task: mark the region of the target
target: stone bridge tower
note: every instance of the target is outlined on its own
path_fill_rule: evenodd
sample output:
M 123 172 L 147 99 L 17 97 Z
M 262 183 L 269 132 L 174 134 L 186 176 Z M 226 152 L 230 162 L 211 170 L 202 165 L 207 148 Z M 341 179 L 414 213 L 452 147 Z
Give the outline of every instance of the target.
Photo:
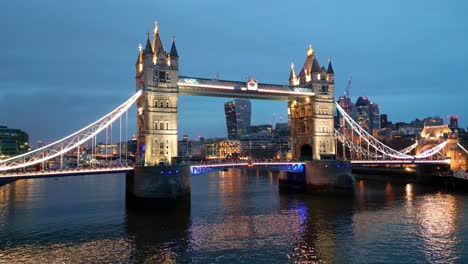
M 137 103 L 137 164 L 148 166 L 152 166 L 162 164 L 170 164 L 173 157 L 177 156 L 178 114 L 178 54 L 173 36 L 170 52 L 166 52 L 161 41 L 157 24 L 156 22 L 152 42 L 148 33 L 146 44 L 144 48 L 140 45 L 136 68 L 136 90 L 143 89 L 144 93 Z
M 293 100 L 288 103 L 288 112 L 291 124 L 291 146 L 293 158 L 297 160 L 312 160 L 329 159 L 334 158 L 336 153 L 334 131 L 334 72 L 332 66 L 331 59 L 329 59 L 328 69 L 321 67 L 317 61 L 313 48 L 309 44 L 306 60 L 303 67 L 297 77 L 292 63 L 291 67 L 291 71 L 289 79 L 289 85 L 294 86 L 308 88 L 314 92 L 315 96 L 307 98 Z

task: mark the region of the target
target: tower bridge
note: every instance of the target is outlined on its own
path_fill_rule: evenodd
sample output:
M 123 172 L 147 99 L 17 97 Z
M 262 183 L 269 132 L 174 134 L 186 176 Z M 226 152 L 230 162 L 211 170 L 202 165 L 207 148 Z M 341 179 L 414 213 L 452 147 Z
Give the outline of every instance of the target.
M 160 37 L 158 24 L 154 29 L 152 40 L 148 34 L 145 47 L 140 46 L 137 58 L 136 69 L 136 91 L 143 90 L 143 94 L 137 101 L 138 112 L 137 123 L 138 146 L 137 152 L 143 163 L 148 166 L 172 163 L 172 157 L 177 156 L 178 106 L 178 94 L 187 95 L 276 100 L 288 101 L 288 113 L 291 123 L 292 155 L 294 159 L 311 160 L 319 160 L 325 157 L 329 158 L 335 156 L 334 123 L 334 74 L 331 59 L 327 68 L 323 67 L 318 63 L 314 49 L 310 45 L 307 51 L 304 65 L 297 76 L 292 64 L 288 85 L 281 85 L 261 83 L 252 78 L 246 81 L 233 81 L 179 76 L 179 57 L 174 37 L 169 52 L 166 51 Z
M 190 191 L 190 175 L 221 168 L 245 166 L 260 166 L 281 169 L 280 182 L 311 186 L 315 189 L 354 188 L 353 179 L 351 175 L 351 161 L 354 165 L 417 164 L 443 164 L 447 159 L 447 153 L 452 153 L 458 143 L 455 139 L 443 140 L 437 139 L 437 144 L 421 149 L 415 154 L 409 154 L 417 145 L 412 146 L 400 151 L 392 149 L 376 139 L 356 123 L 334 100 L 334 72 L 330 58 L 326 68 L 318 63 L 314 49 L 310 45 L 307 50 L 304 64 L 298 74 L 291 63 L 289 83 L 284 85 L 263 83 L 251 78 L 245 81 L 233 81 L 184 76 L 179 76 L 179 57 L 174 37 L 169 51 L 165 50 L 159 34 L 159 28 L 156 24 L 152 38 L 148 35 L 145 46 L 140 45 L 135 66 L 136 77 L 135 94 L 114 110 L 95 122 L 62 139 L 43 147 L 21 155 L 0 161 L 0 177 L 12 177 L 11 170 L 25 170 L 37 165 L 53 161 L 63 171 L 63 156 L 76 149 L 76 170 L 80 169 L 80 147 L 87 142 L 96 143 L 96 137 L 105 131 L 107 140 L 108 132 L 112 133 L 112 124 L 117 121 L 121 140 L 123 126 L 122 117 L 127 124 L 129 107 L 136 103 L 137 107 L 137 165 L 127 176 L 127 196 L 139 203 L 143 199 L 148 200 L 169 199 L 186 196 Z M 291 149 L 293 159 L 302 163 L 270 164 L 205 165 L 190 167 L 176 164 L 178 137 L 178 95 L 227 97 L 285 101 L 291 126 Z M 334 115 L 335 109 L 342 115 L 346 126 L 351 135 L 334 130 Z M 336 161 L 337 147 L 341 142 L 343 151 L 342 158 L 348 161 Z M 126 163 L 121 169 L 108 169 L 109 172 L 130 170 Z M 346 157 L 346 150 L 357 155 Z M 60 175 L 71 175 L 70 170 Z M 105 173 L 105 169 L 99 168 L 99 173 Z M 22 177 L 32 178 L 31 173 Z M 450 151 L 445 151 L 447 144 Z

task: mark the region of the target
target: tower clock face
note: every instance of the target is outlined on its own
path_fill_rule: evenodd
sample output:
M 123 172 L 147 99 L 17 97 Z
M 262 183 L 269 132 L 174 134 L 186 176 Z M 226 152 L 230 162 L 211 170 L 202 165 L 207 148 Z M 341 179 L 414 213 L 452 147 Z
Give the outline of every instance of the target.
M 254 81 L 249 81 L 247 84 L 247 89 L 250 90 L 257 90 L 258 86 L 258 84 Z

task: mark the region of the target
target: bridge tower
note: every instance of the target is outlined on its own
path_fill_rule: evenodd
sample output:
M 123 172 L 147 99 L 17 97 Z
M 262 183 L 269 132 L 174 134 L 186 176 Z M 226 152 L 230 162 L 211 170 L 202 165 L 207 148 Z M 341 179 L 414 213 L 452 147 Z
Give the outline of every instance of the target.
M 178 54 L 175 43 L 175 38 L 173 37 L 170 52 L 166 52 L 160 38 L 158 26 L 156 22 L 154 30 L 153 38 L 151 43 L 149 33 L 145 47 L 140 46 L 136 68 L 136 90 L 143 89 L 144 91 L 143 96 L 137 101 L 137 163 L 146 166 L 152 166 L 160 164 L 170 164 L 173 157 L 177 156 L 178 114 L 178 88 L 177 84 L 178 78 Z
M 152 42 L 149 35 L 144 48 L 140 45 L 136 68 L 136 90 L 144 90 L 137 102 L 137 159 L 134 171 L 126 174 L 126 197 L 127 205 L 131 208 L 154 208 L 158 209 L 179 208 L 190 209 L 190 175 L 189 166 L 179 165 L 172 159 L 177 156 L 178 114 L 178 55 L 174 37 L 170 51 L 166 52 L 160 38 L 158 25 L 156 23 Z
M 321 67 L 316 59 L 314 50 L 310 44 L 307 52 L 307 56 L 303 67 L 297 77 L 292 63 L 291 67 L 291 72 L 289 82 L 290 86 L 295 86 L 311 88 L 315 95 L 311 97 L 293 100 L 288 103 L 288 113 L 290 117 L 291 125 L 291 134 L 292 154 L 294 159 L 301 160 L 316 160 L 333 158 L 336 154 L 334 133 L 334 74 L 331 59 L 329 59 L 328 69 Z

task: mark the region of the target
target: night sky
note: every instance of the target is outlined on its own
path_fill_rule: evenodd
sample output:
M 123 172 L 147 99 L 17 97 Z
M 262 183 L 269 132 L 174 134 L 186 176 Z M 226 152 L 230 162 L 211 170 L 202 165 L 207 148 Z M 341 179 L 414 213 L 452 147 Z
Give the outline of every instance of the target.
M 30 141 L 59 139 L 81 128 L 109 112 L 133 94 L 135 90 L 134 73 L 138 44 L 146 41 L 146 32 L 152 32 L 154 21 L 158 21 L 166 50 L 170 49 L 171 36 L 175 34 L 180 60 L 180 74 L 198 77 L 244 80 L 251 75 L 261 82 L 288 84 L 290 62 L 294 62 L 298 72 L 304 62 L 307 46 L 311 43 L 321 64 L 326 66 L 328 56 L 332 56 L 336 79 L 336 97 L 343 94 L 348 75 L 352 73 L 353 79 L 350 92 L 354 102 L 358 96 L 366 96 L 372 101 L 379 104 L 381 113 L 387 113 L 390 121 L 405 121 L 432 116 L 460 115 L 460 125 L 465 128 L 468 123 L 467 96 L 468 62 L 468 1 L 393 0 L 389 1 L 320 1 L 316 0 L 296 1 L 218 1 L 153 1 L 83 0 L 78 1 L 48 0 L 32 1 L 1 1 L 0 6 L 0 125 L 21 129 L 29 133 Z M 227 136 L 223 105 L 229 98 L 217 98 L 181 96 L 179 107 L 179 135 L 218 137 Z M 253 101 L 252 124 L 270 123 L 274 112 L 287 121 L 285 102 Z M 131 114 L 130 131 L 135 134 L 135 109 Z

